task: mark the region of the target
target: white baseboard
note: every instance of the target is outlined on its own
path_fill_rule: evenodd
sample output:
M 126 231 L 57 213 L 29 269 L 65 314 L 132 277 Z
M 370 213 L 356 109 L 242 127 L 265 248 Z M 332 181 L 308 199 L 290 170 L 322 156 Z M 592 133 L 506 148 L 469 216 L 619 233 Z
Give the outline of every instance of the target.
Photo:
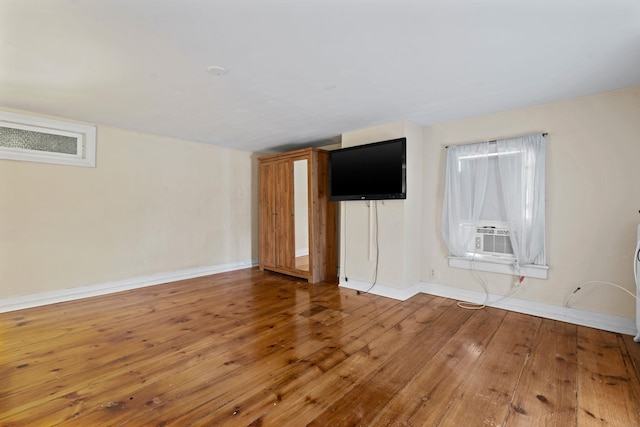
M 257 260 L 245 261 L 157 274 L 118 281 L 23 296 L 0 299 L 0 313 L 102 295 L 202 276 L 248 268 L 258 265 Z M 637 332 L 634 319 L 519 299 L 511 297 L 503 299 L 503 296 L 489 294 L 489 306 L 595 328 L 635 336 Z M 347 282 L 341 277 L 339 286 L 399 300 L 405 300 L 420 292 L 467 302 L 485 303 L 485 293 L 443 285 L 421 282 L 404 289 L 400 289 L 377 284 L 372 289 L 370 283 L 351 280 Z
M 486 305 L 507 310 L 599 329 L 635 336 L 637 333 L 635 320 L 630 318 L 605 314 L 525 300 L 511 297 L 505 298 L 501 295 L 494 295 L 490 294 Z M 483 304 L 487 296 L 482 292 L 473 291 L 444 285 L 421 282 L 404 289 L 399 289 L 376 284 L 372 289 L 371 284 L 352 280 L 346 281 L 341 276 L 339 285 L 343 287 L 360 291 L 365 291 L 371 288 L 368 292 L 373 294 L 401 300 L 405 300 L 420 292 L 457 300 Z
M 417 284 L 405 289 L 400 289 L 377 284 L 373 288 L 371 283 L 362 282 L 351 279 L 347 281 L 342 277 L 339 278 L 339 286 L 346 288 L 381 296 L 403 301 L 421 292 Z
M 30 295 L 0 299 L 0 313 L 85 298 L 129 290 L 181 280 L 253 267 L 259 264 L 257 260 L 252 260 L 205 267 L 201 267 L 172 272 L 168 272 L 105 283 L 72 288 L 53 291 Z

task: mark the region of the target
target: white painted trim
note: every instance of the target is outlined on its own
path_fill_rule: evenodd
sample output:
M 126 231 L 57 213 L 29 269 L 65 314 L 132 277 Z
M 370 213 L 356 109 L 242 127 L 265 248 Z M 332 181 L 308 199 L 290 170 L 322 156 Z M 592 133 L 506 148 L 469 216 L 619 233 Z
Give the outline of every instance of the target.
M 94 126 L 15 113 L 0 111 L 0 126 L 49 134 L 76 137 L 79 149 L 77 155 L 6 147 L 0 147 L 0 159 L 4 159 L 58 164 L 89 167 L 96 167 L 96 127 Z
M 530 265 L 523 265 L 519 266 L 519 270 L 516 270 L 514 265 L 513 260 L 499 260 L 497 259 L 487 260 L 456 257 L 448 257 L 448 265 L 451 267 L 488 272 L 505 274 L 517 276 L 522 276 L 540 279 L 548 279 L 548 266 Z
M 420 292 L 461 301 L 472 302 L 516 312 L 604 330 L 619 333 L 635 336 L 637 332 L 634 319 L 572 308 L 530 301 L 516 298 L 490 294 L 486 304 L 485 300 L 486 296 L 483 292 L 468 290 L 444 285 L 421 282 L 408 288 L 400 289 L 377 284 L 367 292 L 400 300 L 405 300 Z M 372 284 L 350 280 L 346 282 L 341 276 L 339 284 L 343 287 L 360 291 L 365 291 L 370 288 Z
M 381 296 L 403 301 L 415 295 L 420 292 L 416 284 L 408 288 L 402 289 L 376 284 L 373 288 L 371 283 L 361 282 L 351 279 L 350 278 L 347 282 L 344 277 L 340 277 L 339 282 L 339 286 L 346 288 Z
M 108 294 L 192 278 L 258 266 L 258 260 L 252 260 L 218 265 L 195 268 L 172 272 L 159 273 L 152 275 L 99 284 L 59 290 L 30 295 L 0 299 L 0 313 L 79 299 Z

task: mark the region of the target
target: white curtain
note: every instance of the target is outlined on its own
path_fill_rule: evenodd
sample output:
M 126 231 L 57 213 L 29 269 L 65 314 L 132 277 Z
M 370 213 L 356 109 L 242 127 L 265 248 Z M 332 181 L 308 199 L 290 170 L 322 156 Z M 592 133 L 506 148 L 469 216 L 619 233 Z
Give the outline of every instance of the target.
M 510 238 L 516 260 L 516 267 L 520 265 L 533 264 L 545 247 L 545 140 L 543 134 L 537 134 L 497 141 L 493 143 L 486 142 L 448 147 L 447 156 L 444 201 L 442 215 L 442 235 L 451 255 L 459 257 L 470 256 L 468 245 L 474 235 L 477 226 L 488 220 L 507 222 L 510 233 Z M 484 206 L 488 200 L 501 206 Z
M 466 255 L 468 243 L 472 239 L 475 232 L 475 227 L 480 218 L 484 202 L 487 185 L 488 169 L 488 155 L 491 151 L 488 141 L 474 144 L 452 146 L 448 148 L 447 155 L 444 202 L 443 206 L 441 231 L 442 235 L 451 255 L 462 257 Z
M 498 161 L 502 194 L 513 250 L 518 264 L 533 264 L 536 258 L 545 249 L 545 140 L 543 135 L 538 134 L 497 141 Z

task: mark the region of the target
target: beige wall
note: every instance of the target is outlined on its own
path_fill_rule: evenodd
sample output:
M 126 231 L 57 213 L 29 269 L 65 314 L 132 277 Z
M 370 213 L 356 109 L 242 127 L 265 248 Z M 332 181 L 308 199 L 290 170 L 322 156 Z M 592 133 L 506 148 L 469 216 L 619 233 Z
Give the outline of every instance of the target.
M 386 200 L 377 202 L 377 220 L 373 202 L 355 201 L 341 202 L 341 279 L 346 275 L 350 279 L 370 283 L 374 281 L 378 284 L 402 289 L 419 282 L 421 269 L 419 248 L 422 238 L 420 213 L 422 205 L 421 177 L 422 165 L 422 136 L 420 127 L 410 122 L 400 121 L 363 130 L 350 132 L 342 135 L 342 147 L 348 147 L 403 137 L 407 138 L 407 200 Z M 379 251 L 376 247 L 376 226 Z
M 257 176 L 252 153 L 103 126 L 97 126 L 97 168 L 87 168 L 5 160 L 0 160 L 0 298 L 18 296 L 134 278 L 158 273 L 248 261 L 257 258 L 256 192 Z
M 636 180 L 640 166 L 640 87 L 622 90 L 421 128 L 421 149 L 408 151 L 409 161 L 408 170 L 420 169 L 418 182 L 412 177 L 408 183 L 408 197 L 420 190 L 420 202 L 417 207 L 414 200 L 385 202 L 379 206 L 380 250 L 378 283 L 400 289 L 419 281 L 483 292 L 481 283 L 471 271 L 448 267 L 447 251 L 440 234 L 440 219 L 444 190 L 446 145 L 490 140 L 538 132 L 547 132 L 547 258 L 550 269 L 548 280 L 527 279 L 513 297 L 562 307 L 576 287 L 589 281 L 604 281 L 618 284 L 635 294 L 632 262 L 637 226 L 640 222 L 640 186 Z M 375 268 L 375 257 L 370 257 L 371 237 L 370 227 L 371 213 L 364 202 L 351 202 L 341 216 L 341 265 L 350 279 L 371 282 Z M 581 291 L 571 298 L 571 307 L 590 311 L 635 318 L 635 300 L 623 291 L 607 285 L 583 285 Z M 416 128 L 408 122 L 395 122 L 343 134 L 343 147 L 411 135 Z M 480 273 L 491 294 L 506 295 L 515 279 L 507 275 Z M 412 275 L 413 265 L 419 265 L 419 280 Z M 421 162 L 414 162 L 416 153 L 422 157 Z M 418 261 L 411 260 L 417 253 Z M 346 239 L 344 225 L 346 219 Z
M 637 178 L 640 170 L 640 87 L 628 89 L 432 126 L 424 128 L 423 210 L 422 281 L 482 291 L 479 283 L 468 270 L 448 268 L 446 258 L 447 252 L 440 234 L 440 211 L 442 206 L 445 156 L 445 145 L 479 141 L 537 132 L 547 132 L 547 257 L 550 268 L 548 280 L 527 279 L 523 288 L 514 297 L 561 306 L 577 286 L 591 280 L 614 282 L 635 293 L 632 265 L 637 226 L 640 221 L 640 185 Z M 627 317 L 635 317 L 635 301 L 622 291 L 603 285 L 594 287 L 589 285 L 572 298 L 572 307 Z M 484 273 L 491 293 L 502 294 L 508 292 L 510 280 L 508 276 Z M 435 269 L 436 277 L 431 277 L 431 269 Z
M 198 267 L 245 261 L 257 258 L 257 211 L 255 154 L 246 152 L 98 126 L 97 168 L 86 168 L 0 160 L 0 298 L 64 289 Z M 421 128 L 404 121 L 343 134 L 343 146 L 348 146 L 408 136 L 411 171 L 417 168 L 419 177 L 409 175 L 408 198 L 420 187 L 418 208 L 413 201 L 386 201 L 380 210 L 380 268 L 378 283 L 403 288 L 419 280 L 480 291 L 480 285 L 469 271 L 447 267 L 446 250 L 440 236 L 440 213 L 443 196 L 445 145 L 547 131 L 547 251 L 550 268 L 548 280 L 528 279 L 514 297 L 561 306 L 577 285 L 593 279 L 615 282 L 634 292 L 632 257 L 640 215 L 640 185 L 636 182 L 640 161 L 640 87 Z M 372 281 L 374 263 L 370 256 L 369 211 L 364 203 L 355 202 L 347 207 L 347 273 L 356 280 Z M 634 300 L 620 290 L 604 286 L 587 286 L 571 300 L 575 308 L 634 318 Z M 507 276 L 483 273 L 492 294 L 505 294 L 512 280 Z M 341 245 L 341 267 L 345 266 L 343 241 Z

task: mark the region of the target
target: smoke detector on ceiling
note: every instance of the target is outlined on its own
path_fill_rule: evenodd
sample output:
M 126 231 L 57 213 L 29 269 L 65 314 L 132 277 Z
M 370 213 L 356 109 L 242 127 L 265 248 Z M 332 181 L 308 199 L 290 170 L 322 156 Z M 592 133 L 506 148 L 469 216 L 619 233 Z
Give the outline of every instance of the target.
M 214 75 L 220 76 L 228 74 L 229 70 L 221 66 L 217 66 L 213 65 L 212 66 L 208 66 L 206 69 L 207 72 Z

